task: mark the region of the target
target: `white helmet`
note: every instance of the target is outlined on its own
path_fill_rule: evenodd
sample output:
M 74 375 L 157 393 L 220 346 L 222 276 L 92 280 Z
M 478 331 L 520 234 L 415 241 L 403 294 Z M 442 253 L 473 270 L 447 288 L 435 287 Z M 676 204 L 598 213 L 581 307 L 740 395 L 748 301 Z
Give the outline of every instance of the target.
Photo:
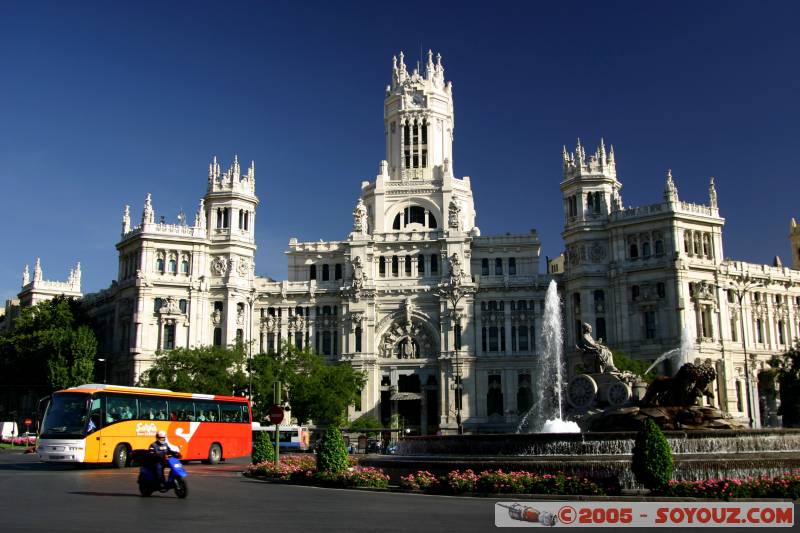
M 159 430 L 156 435 L 157 439 L 166 438 L 167 436 L 166 431 L 162 430 Z

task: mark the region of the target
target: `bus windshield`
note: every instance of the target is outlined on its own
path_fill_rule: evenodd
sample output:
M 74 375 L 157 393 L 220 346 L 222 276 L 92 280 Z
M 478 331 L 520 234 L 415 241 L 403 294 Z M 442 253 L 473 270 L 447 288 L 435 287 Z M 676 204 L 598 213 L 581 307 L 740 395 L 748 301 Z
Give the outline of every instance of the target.
M 86 435 L 87 423 L 87 404 L 90 397 L 85 394 L 79 394 L 62 393 L 53 395 L 52 400 L 46 412 L 42 427 L 41 438 L 82 438 Z

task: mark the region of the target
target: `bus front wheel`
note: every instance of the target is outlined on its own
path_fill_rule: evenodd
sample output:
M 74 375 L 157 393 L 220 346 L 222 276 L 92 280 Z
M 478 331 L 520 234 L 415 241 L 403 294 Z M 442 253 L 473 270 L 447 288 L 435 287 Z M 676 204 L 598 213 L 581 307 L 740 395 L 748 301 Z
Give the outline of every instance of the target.
M 129 452 L 128 448 L 126 444 L 119 444 L 114 448 L 113 462 L 114 466 L 118 468 L 124 468 L 128 466 L 128 462 Z
M 222 457 L 222 451 L 220 445 L 215 443 L 210 446 L 208 455 L 207 464 L 215 465 L 219 463 Z

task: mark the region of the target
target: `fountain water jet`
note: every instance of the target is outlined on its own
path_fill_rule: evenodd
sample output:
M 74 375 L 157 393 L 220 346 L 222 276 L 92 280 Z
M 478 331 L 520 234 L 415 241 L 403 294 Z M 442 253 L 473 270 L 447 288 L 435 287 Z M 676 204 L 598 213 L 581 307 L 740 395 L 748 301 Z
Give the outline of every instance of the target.
M 682 330 L 681 339 L 679 347 L 673 349 L 665 352 L 654 361 L 643 374 L 646 374 L 661 362 L 667 359 L 672 359 L 679 354 L 680 358 L 677 365 L 673 365 L 673 376 L 682 365 L 690 361 L 691 354 L 695 340 L 694 329 L 691 322 L 687 322 L 686 326 Z
M 557 283 L 552 279 L 546 293 L 541 340 L 542 363 L 538 384 L 538 396 L 537 400 L 522 420 L 518 428 L 518 433 L 532 423 L 534 429 L 539 432 L 550 433 L 573 433 L 580 432 L 579 426 L 575 422 L 563 421 L 563 391 L 564 387 L 563 378 L 565 370 L 563 356 L 563 333 L 561 315 L 561 301 L 557 291 Z

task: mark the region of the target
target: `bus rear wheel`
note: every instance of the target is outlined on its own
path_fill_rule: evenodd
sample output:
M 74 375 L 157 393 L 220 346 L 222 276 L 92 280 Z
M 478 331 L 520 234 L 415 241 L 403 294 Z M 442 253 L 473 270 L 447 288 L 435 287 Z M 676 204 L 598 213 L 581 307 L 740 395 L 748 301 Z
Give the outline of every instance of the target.
M 125 444 L 119 444 L 115 447 L 112 461 L 115 467 L 120 468 L 124 468 L 128 466 L 129 452 L 128 446 Z
M 219 463 L 222 457 L 222 451 L 220 445 L 214 442 L 209 449 L 207 461 L 203 461 L 207 464 L 215 465 Z

